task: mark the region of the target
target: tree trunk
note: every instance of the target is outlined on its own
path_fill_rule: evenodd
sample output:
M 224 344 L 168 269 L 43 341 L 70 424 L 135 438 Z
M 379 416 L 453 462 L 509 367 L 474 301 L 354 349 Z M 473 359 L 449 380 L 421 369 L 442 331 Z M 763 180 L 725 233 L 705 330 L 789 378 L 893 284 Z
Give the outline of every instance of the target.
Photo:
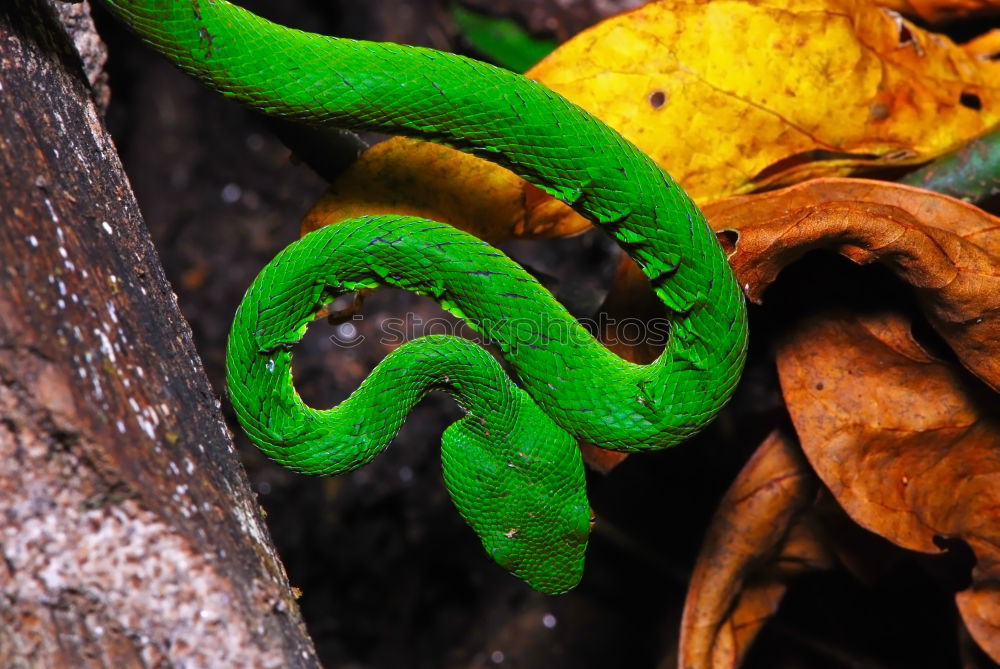
M 7 0 L 0 9 L 0 619 L 0 667 L 195 666 L 313 667 L 319 665 L 224 423 L 172 291 L 165 278 L 116 153 L 96 110 L 81 64 L 51 6 L 39 0 Z

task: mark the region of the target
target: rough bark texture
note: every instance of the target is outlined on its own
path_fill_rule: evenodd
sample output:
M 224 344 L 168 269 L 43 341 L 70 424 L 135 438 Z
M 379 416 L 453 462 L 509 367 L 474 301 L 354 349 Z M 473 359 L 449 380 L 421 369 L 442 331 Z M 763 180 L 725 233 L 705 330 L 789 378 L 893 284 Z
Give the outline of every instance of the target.
M 116 153 L 102 125 L 77 55 L 50 5 L 37 0 L 11 0 L 0 7 L 0 453 L 0 667 L 173 666 L 317 666 L 317 662 L 219 411 L 173 294 L 166 281 Z

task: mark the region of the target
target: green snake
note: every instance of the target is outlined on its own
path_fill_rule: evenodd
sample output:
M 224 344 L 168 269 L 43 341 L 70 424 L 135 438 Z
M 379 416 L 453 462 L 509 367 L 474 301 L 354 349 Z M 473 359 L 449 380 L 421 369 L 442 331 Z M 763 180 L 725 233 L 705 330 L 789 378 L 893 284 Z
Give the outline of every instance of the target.
M 745 302 L 722 251 L 698 209 L 662 168 L 608 126 L 537 82 L 484 63 L 428 49 L 320 36 L 279 26 L 223 0 L 102 0 L 103 4 L 159 52 L 215 90 L 265 113 L 309 124 L 405 135 L 442 143 L 501 164 L 572 207 L 607 232 L 639 264 L 668 311 L 671 332 L 665 352 L 648 366 L 628 363 L 602 346 L 524 269 L 492 246 L 447 224 L 405 216 L 366 216 L 318 230 L 289 245 L 259 273 L 237 310 L 227 349 L 227 388 L 237 417 L 250 438 L 270 457 L 295 471 L 333 475 L 365 465 L 389 444 L 412 407 L 430 390 L 448 391 L 466 412 L 442 436 L 443 475 L 453 502 L 496 562 L 542 592 L 557 593 L 573 587 L 580 579 L 591 519 L 577 439 L 620 451 L 656 450 L 677 444 L 705 426 L 726 402 L 741 374 L 747 343 Z M 346 401 L 326 411 L 308 407 L 294 390 L 291 350 L 319 309 L 343 293 L 378 286 L 394 286 L 432 297 L 496 346 L 520 383 L 514 383 L 494 356 L 468 339 L 432 335 L 407 342 L 388 355 Z

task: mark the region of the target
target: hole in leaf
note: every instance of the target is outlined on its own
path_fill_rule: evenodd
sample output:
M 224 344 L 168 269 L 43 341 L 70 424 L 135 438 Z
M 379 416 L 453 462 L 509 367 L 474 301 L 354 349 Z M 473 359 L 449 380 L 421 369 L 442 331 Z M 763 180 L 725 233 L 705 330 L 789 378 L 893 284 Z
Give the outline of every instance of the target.
M 914 41 L 914 38 L 906 23 L 901 20 L 897 24 L 899 32 L 899 44 L 901 45 L 909 43 Z
M 721 230 L 716 232 L 716 236 L 724 251 L 727 256 L 733 254 L 736 250 L 736 246 L 739 239 L 739 233 L 735 230 Z
M 977 111 L 982 109 L 982 101 L 978 94 L 967 92 L 963 92 L 960 96 L 959 101 L 961 105 L 969 109 L 975 110 Z
M 910 325 L 910 333 L 916 343 L 928 354 L 936 359 L 957 362 L 956 356 L 947 343 L 922 315 L 915 314 Z
M 972 583 L 971 572 L 976 563 L 976 558 L 970 546 L 963 540 L 959 538 L 936 535 L 932 538 L 934 544 L 949 556 L 946 561 L 934 560 L 938 563 L 930 569 L 945 586 L 957 591 L 967 589 Z
M 658 110 L 664 106 L 666 102 L 666 94 L 660 90 L 650 93 L 648 100 L 652 108 Z

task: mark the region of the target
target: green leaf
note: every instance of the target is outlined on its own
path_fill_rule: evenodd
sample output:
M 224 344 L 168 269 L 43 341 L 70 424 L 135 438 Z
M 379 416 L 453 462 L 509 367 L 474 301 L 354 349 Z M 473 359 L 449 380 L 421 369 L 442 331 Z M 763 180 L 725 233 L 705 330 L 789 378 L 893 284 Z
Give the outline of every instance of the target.
M 558 44 L 555 40 L 535 38 L 516 22 L 510 19 L 492 17 L 471 11 L 457 4 L 452 4 L 450 12 L 453 19 L 472 46 L 496 64 L 516 72 L 523 73 L 534 65 L 556 48 Z

